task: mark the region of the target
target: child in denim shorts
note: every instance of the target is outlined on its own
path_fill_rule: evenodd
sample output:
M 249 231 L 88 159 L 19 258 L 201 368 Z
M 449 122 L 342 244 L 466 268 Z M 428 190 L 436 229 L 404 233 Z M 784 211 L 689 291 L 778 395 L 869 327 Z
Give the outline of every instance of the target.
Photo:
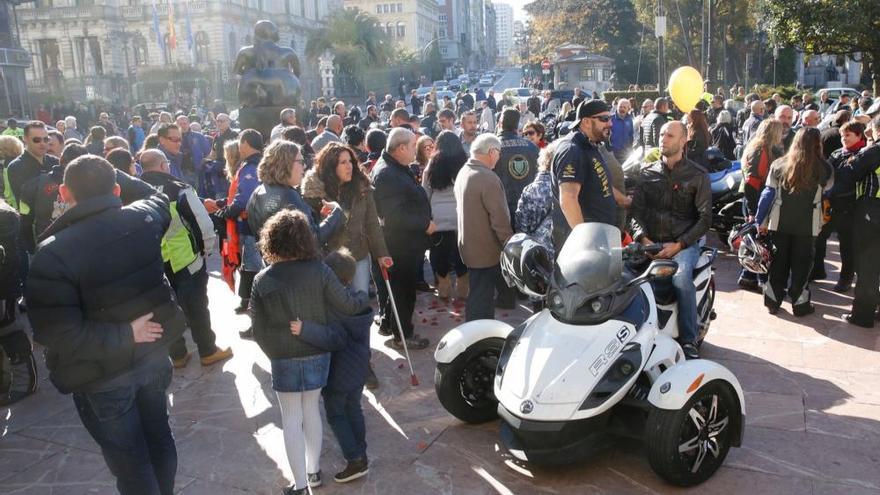
M 319 408 L 320 390 L 326 385 L 330 368 L 330 351 L 342 349 L 349 338 L 340 326 L 327 326 L 327 312 L 333 311 L 343 315 L 355 315 L 367 308 L 367 294 L 362 292 L 353 293 L 341 284 L 329 267 L 320 260 L 316 241 L 308 220 L 302 212 L 295 210 L 282 210 L 268 220 L 260 233 L 260 248 L 269 265 L 256 276 L 250 300 L 250 306 L 255 340 L 270 359 L 273 389 L 277 394 L 281 410 L 286 452 L 295 483 L 284 491 L 286 495 L 300 495 L 321 484 L 320 457 L 323 431 Z

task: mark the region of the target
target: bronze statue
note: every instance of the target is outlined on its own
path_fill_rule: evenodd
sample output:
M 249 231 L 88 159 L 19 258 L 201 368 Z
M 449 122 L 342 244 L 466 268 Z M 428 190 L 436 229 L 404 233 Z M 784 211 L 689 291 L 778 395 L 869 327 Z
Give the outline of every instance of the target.
M 272 21 L 260 20 L 254 26 L 254 45 L 244 47 L 238 52 L 233 71 L 241 77 L 238 90 L 239 105 L 243 109 L 265 107 L 294 106 L 299 102 L 300 90 L 299 76 L 300 68 L 298 57 L 292 49 L 278 45 L 279 38 L 278 29 Z

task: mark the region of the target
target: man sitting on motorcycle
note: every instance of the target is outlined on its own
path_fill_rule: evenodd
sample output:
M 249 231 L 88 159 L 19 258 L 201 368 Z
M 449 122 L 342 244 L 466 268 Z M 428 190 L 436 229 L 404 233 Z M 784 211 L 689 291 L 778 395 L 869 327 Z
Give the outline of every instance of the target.
M 686 357 L 690 359 L 700 358 L 697 348 L 698 326 L 696 291 L 691 274 L 700 254 L 699 242 L 711 226 L 712 208 L 710 184 L 705 170 L 687 159 L 684 154 L 686 139 L 686 128 L 680 121 L 674 121 L 663 125 L 660 136 L 661 159 L 642 169 L 638 177 L 632 204 L 632 215 L 633 237 L 644 244 L 663 243 L 663 249 L 653 257 L 678 261 L 678 272 L 672 277 L 678 303 L 678 318 L 679 340 Z

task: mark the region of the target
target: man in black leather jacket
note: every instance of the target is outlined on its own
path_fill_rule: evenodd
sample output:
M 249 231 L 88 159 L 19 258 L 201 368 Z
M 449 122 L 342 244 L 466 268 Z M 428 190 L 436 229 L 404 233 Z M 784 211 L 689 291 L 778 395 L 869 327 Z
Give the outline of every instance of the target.
M 634 238 L 644 244 L 663 243 L 663 249 L 654 258 L 673 259 L 678 262 L 678 270 L 673 279 L 679 307 L 678 321 L 679 340 L 688 359 L 695 359 L 699 357 L 696 346 L 698 337 L 696 291 L 691 274 L 700 254 L 700 241 L 711 225 L 711 189 L 706 171 L 687 159 L 684 154 L 686 139 L 686 128 L 681 122 L 675 121 L 663 125 L 661 132 L 660 144 L 662 159 L 641 170 L 632 204 L 633 228 Z

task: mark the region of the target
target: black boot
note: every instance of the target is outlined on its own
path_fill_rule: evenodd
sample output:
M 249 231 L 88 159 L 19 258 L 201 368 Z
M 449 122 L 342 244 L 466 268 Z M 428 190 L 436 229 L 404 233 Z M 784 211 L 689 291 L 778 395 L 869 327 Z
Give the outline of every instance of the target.
M 4 393 L 0 394 L 0 406 L 8 406 L 34 393 L 37 385 L 36 363 L 31 348 L 31 343 L 23 331 L 17 331 L 12 334 L 3 337 L 0 341 L 10 361 L 10 372 L 11 376 L 9 388 Z
M 249 271 L 240 271 L 240 281 L 238 289 L 238 294 L 241 299 L 241 303 L 238 308 L 235 309 L 236 314 L 246 314 L 248 309 L 249 300 L 254 279 L 257 273 Z

